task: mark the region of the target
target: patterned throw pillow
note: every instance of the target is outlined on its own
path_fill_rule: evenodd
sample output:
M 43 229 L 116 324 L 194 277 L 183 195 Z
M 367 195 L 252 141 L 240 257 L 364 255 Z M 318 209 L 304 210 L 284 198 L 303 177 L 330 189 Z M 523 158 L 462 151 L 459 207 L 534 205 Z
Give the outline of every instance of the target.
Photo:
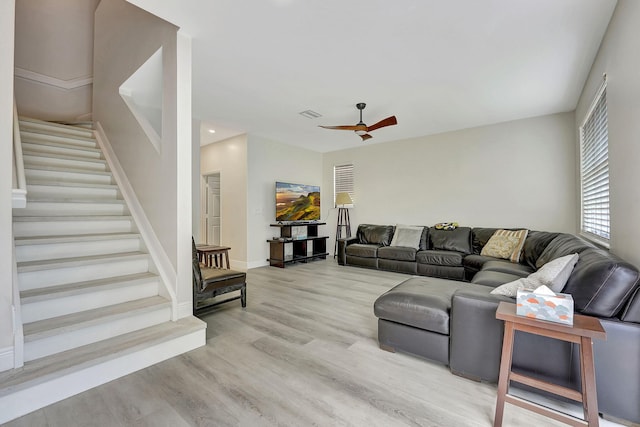
M 513 231 L 500 229 L 495 232 L 481 251 L 481 255 L 510 260 L 511 262 L 518 263 L 520 259 L 522 249 L 528 233 L 526 229 Z

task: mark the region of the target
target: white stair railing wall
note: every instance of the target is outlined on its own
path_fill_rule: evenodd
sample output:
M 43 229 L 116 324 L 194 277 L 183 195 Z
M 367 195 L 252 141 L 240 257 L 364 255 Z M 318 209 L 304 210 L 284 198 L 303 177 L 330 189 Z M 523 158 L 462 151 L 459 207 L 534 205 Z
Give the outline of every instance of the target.
M 22 208 L 26 207 L 26 199 L 27 191 L 21 140 L 18 115 L 15 97 L 14 96 L 13 107 L 13 153 L 14 161 L 12 165 L 13 168 L 12 208 Z
M 12 208 L 26 208 L 26 202 L 27 190 L 21 139 L 16 101 L 14 96 L 13 105 L 13 173 Z M 15 242 L 13 238 L 13 232 L 11 232 L 12 252 L 12 314 L 14 345 L 14 368 L 18 368 L 24 366 L 24 344 L 23 325 L 21 313 L 21 306 L 15 249 Z

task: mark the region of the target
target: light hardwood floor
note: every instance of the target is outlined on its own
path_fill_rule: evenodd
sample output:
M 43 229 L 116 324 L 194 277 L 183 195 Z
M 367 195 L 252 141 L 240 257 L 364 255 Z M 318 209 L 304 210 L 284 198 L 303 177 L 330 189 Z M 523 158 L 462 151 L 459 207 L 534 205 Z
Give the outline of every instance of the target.
M 446 367 L 413 356 L 382 351 L 377 346 L 377 324 L 372 304 L 380 294 L 406 279 L 406 275 L 339 266 L 331 259 L 285 268 L 262 267 L 248 271 L 248 307 L 243 311 L 238 300 L 224 305 L 202 318 L 208 323 L 208 345 L 32 413 L 8 424 L 14 426 L 350 426 L 492 426 L 496 394 L 496 385 L 478 383 L 452 375 Z M 504 426 L 548 426 L 561 425 L 522 409 L 506 405 Z M 602 420 L 602 426 L 616 425 Z

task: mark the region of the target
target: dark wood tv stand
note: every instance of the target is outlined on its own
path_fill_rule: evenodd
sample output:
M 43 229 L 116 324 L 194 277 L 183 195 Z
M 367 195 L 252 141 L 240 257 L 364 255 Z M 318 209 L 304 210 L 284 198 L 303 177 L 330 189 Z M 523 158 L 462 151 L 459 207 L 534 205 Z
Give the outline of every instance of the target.
M 326 241 L 329 236 L 318 236 L 318 226 L 327 224 L 323 222 L 293 222 L 270 224 L 271 227 L 276 227 L 280 228 L 280 237 L 268 240 L 267 241 L 270 245 L 270 258 L 267 260 L 271 266 L 283 268 L 288 264 L 299 262 L 306 262 L 318 259 L 325 259 L 328 254 L 326 247 Z M 304 236 L 293 236 L 293 227 L 306 227 L 306 232 Z M 292 246 L 292 255 L 285 255 L 287 244 Z M 311 244 L 311 252 L 308 251 Z

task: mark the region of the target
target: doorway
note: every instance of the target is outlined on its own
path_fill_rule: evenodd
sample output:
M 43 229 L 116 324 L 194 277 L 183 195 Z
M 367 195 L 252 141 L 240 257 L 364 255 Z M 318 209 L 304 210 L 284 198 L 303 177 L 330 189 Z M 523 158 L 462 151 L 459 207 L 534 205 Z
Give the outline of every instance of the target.
M 220 245 L 221 231 L 221 208 L 220 173 L 215 173 L 203 177 L 205 185 L 203 199 L 203 216 L 204 233 L 205 243 L 209 245 Z

